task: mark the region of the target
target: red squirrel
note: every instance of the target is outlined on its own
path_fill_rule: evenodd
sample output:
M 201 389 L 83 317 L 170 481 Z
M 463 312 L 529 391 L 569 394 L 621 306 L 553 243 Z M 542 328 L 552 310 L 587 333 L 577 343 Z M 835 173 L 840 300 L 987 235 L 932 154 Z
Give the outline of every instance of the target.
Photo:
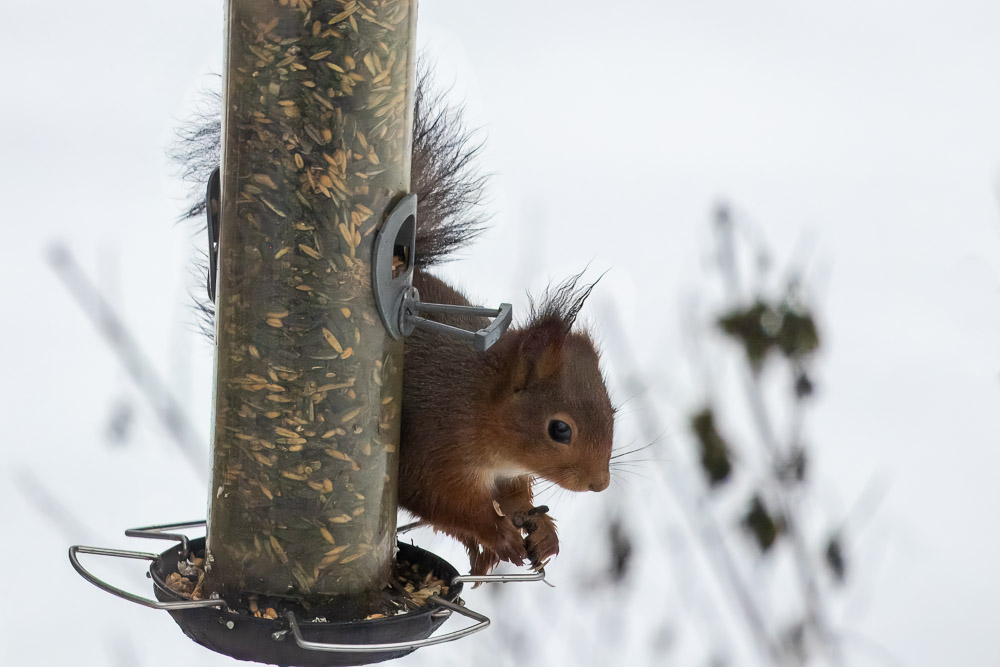
M 588 333 L 573 330 L 575 319 L 593 285 L 577 289 L 577 276 L 548 291 L 523 325 L 511 328 L 485 353 L 461 339 L 419 330 L 405 340 L 404 372 L 398 496 L 400 506 L 431 526 L 460 540 L 468 551 L 472 574 L 485 574 L 502 560 L 521 565 L 527 558 L 537 568 L 560 551 L 555 523 L 544 507 L 534 508 L 532 483 L 541 477 L 572 491 L 601 491 L 608 486 L 615 414 L 599 366 L 599 354 Z M 472 212 L 478 202 L 482 183 L 469 168 L 476 151 L 460 123 L 460 115 L 427 94 L 427 75 L 421 75 L 416 89 L 410 187 L 418 196 L 414 284 L 423 302 L 470 305 L 462 293 L 424 269 L 445 260 L 482 229 Z M 190 178 L 203 183 L 217 161 L 221 143 L 218 117 L 208 117 L 190 127 L 177 153 Z M 474 330 L 486 326 L 483 318 L 460 316 L 431 316 L 440 321 Z M 195 206 L 188 215 L 201 214 L 202 206 Z M 202 304 L 202 310 L 211 315 L 211 304 Z
M 403 415 L 400 451 L 399 504 L 434 527 L 461 540 L 469 554 L 472 574 L 486 573 L 501 560 L 521 564 L 526 557 L 537 567 L 559 551 L 554 519 L 533 507 L 533 478 L 543 478 L 571 491 L 602 491 L 609 485 L 614 413 L 600 370 L 598 352 L 587 334 L 571 330 L 574 319 L 590 289 L 575 290 L 573 278 L 549 293 L 524 326 L 510 329 L 487 352 L 478 352 L 465 342 L 427 331 L 419 331 L 405 341 Z M 469 304 L 462 294 L 430 274 L 418 270 L 413 281 L 423 300 L 452 304 Z M 445 322 L 469 328 L 483 327 L 472 318 L 440 318 Z

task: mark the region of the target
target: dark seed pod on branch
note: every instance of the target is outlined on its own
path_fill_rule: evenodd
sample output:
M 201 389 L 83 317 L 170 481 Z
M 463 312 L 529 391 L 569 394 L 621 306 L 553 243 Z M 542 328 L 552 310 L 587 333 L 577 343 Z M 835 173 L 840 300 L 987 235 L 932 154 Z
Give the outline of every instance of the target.
M 701 464 L 710 485 L 714 487 L 726 481 L 730 476 L 732 469 L 731 458 L 728 445 L 716 428 L 714 421 L 714 415 L 711 408 L 705 408 L 694 416 L 691 421 L 691 427 L 698 441 L 700 450 Z
M 776 339 L 776 343 L 784 355 L 790 359 L 798 359 L 813 353 L 819 346 L 819 338 L 816 325 L 810 313 L 801 310 L 784 303 L 779 310 L 782 324 Z
M 619 584 L 623 581 L 629 570 L 633 553 L 632 542 L 620 517 L 615 516 L 608 525 L 608 537 L 611 557 L 610 576 L 612 583 Z
M 765 505 L 763 500 L 759 495 L 755 495 L 751 501 L 749 509 L 743 519 L 743 524 L 751 534 L 762 553 L 768 552 L 784 529 L 784 520 L 779 516 L 772 514 Z
M 800 445 L 794 445 L 778 464 L 778 476 L 782 481 L 800 483 L 804 481 L 807 473 L 808 465 L 808 460 L 805 448 Z
M 797 373 L 795 380 L 794 389 L 795 397 L 800 400 L 809 397 L 814 393 L 815 389 L 814 385 L 810 377 L 806 371 L 802 370 Z
M 754 371 L 759 371 L 768 354 L 775 348 L 788 359 L 798 361 L 815 351 L 819 345 L 818 331 L 811 315 L 800 308 L 787 302 L 774 306 L 759 300 L 748 308 L 731 310 L 719 318 L 718 325 L 722 331 L 740 342 Z M 807 394 L 812 385 L 804 385 Z
M 723 332 L 739 341 L 743 347 L 749 361 L 755 371 L 759 370 L 769 350 L 774 343 L 773 332 L 765 329 L 772 311 L 767 304 L 759 301 L 748 308 L 731 310 L 719 318 L 718 325 Z
M 826 564 L 837 583 L 843 583 L 846 579 L 846 561 L 840 536 L 834 533 L 829 539 L 825 552 L 824 557 Z

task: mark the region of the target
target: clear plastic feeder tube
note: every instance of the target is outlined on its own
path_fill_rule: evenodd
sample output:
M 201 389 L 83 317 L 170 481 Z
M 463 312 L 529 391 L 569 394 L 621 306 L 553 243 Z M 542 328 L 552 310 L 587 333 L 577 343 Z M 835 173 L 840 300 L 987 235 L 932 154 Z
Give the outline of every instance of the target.
M 346 619 L 375 610 L 390 573 L 395 540 L 396 478 L 401 396 L 402 344 L 386 336 L 373 300 L 370 277 L 373 239 L 388 210 L 409 189 L 414 67 L 415 0 L 228 0 L 224 98 L 221 228 L 217 309 L 216 393 L 205 593 L 232 599 L 242 592 L 275 595 L 307 601 L 338 601 Z

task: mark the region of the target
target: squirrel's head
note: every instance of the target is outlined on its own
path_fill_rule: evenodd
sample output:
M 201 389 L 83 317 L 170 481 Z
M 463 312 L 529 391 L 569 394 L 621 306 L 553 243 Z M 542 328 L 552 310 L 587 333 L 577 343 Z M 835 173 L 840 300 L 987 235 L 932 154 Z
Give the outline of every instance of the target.
M 609 466 L 613 443 L 614 412 L 600 368 L 597 348 L 587 333 L 572 330 L 576 316 L 594 285 L 577 290 L 575 276 L 548 292 L 539 307 L 533 304 L 530 320 L 525 326 L 511 331 L 502 338 L 496 354 L 499 365 L 492 403 L 499 408 L 488 425 L 508 460 L 498 462 L 503 467 L 530 472 L 572 491 L 603 491 L 610 482 Z

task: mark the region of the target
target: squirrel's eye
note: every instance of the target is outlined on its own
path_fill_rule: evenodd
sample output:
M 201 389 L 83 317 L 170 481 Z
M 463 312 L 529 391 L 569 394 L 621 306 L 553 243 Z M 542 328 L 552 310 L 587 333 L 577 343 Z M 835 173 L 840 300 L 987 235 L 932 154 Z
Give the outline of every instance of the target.
M 555 441 L 564 444 L 570 444 L 572 437 L 572 429 L 566 422 L 559 420 L 550 420 L 548 427 L 548 433 L 550 438 Z

